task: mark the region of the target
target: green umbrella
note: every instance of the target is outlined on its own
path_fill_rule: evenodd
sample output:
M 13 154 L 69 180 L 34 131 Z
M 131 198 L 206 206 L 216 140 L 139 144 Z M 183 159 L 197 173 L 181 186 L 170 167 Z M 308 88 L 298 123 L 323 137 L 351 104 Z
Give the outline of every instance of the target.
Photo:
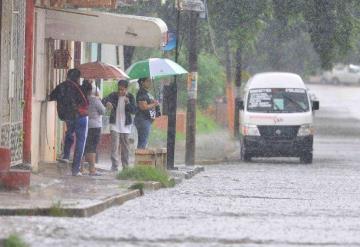
M 155 78 L 167 76 L 178 75 L 189 73 L 185 69 L 178 64 L 169 59 L 157 58 L 150 58 L 145 60 L 139 61 L 131 65 L 126 71 L 127 75 L 132 79 L 147 78 Z

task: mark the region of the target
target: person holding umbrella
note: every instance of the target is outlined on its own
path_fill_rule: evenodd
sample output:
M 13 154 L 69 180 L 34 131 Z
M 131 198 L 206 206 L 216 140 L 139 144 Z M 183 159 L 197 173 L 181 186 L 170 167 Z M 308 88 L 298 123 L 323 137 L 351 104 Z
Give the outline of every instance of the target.
M 136 100 L 138 109 L 136 113 L 134 122 L 138 132 L 138 142 L 137 149 L 145 149 L 147 145 L 152 122 L 156 117 L 161 115 L 160 113 L 159 102 L 148 92 L 151 87 L 151 79 L 155 79 L 177 75 L 180 75 L 188 73 L 185 69 L 178 64 L 168 59 L 162 58 L 151 58 L 139 61 L 131 65 L 126 72 L 130 79 L 138 79 L 139 86 L 140 88 L 137 94 Z
M 149 92 L 149 88 L 150 90 L 152 84 L 150 78 L 140 78 L 138 81 L 139 86 L 139 90 L 136 96 L 137 107 L 138 109 L 135 115 L 134 123 L 137 129 L 138 135 L 138 140 L 137 149 L 144 149 L 147 147 L 148 139 L 151 128 L 152 123 L 156 117 L 158 117 L 161 115 L 160 110 L 159 103 Z

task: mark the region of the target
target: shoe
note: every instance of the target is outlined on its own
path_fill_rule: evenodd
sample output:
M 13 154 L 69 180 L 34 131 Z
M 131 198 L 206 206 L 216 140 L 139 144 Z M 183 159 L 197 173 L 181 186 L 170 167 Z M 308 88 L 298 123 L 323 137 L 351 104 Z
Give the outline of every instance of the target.
M 64 163 L 69 164 L 70 162 L 70 160 L 65 158 L 58 158 L 57 161 L 61 162 L 59 163 Z
M 118 172 L 118 167 L 116 167 L 112 166 L 111 169 L 112 172 Z
M 86 171 L 84 167 L 82 166 L 81 165 L 80 172 L 80 173 L 84 174 Z
M 95 172 L 91 172 L 90 171 L 89 176 L 102 176 L 102 174 L 96 171 Z
M 80 172 L 73 174 L 73 176 L 78 177 L 80 177 L 84 175 Z

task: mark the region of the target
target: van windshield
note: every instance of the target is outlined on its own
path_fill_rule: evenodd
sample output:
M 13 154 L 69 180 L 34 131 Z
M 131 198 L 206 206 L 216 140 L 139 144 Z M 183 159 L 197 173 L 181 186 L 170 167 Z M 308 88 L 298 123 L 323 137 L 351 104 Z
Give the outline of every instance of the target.
M 290 113 L 305 112 L 309 111 L 309 103 L 306 91 L 305 89 L 291 88 L 268 88 L 264 89 L 251 89 L 249 93 L 247 105 L 247 111 L 252 112 L 277 113 Z

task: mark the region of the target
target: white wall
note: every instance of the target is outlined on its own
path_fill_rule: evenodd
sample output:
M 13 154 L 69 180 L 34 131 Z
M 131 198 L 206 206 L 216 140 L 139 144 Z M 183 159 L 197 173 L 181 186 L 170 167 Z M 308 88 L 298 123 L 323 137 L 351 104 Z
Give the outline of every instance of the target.
M 108 63 L 113 65 L 117 65 L 116 58 L 116 46 L 107 44 L 102 44 L 102 51 L 101 58 L 102 62 Z
M 42 9 L 36 9 L 35 35 L 34 63 L 33 91 L 32 106 L 32 134 L 31 157 L 32 169 L 37 171 L 39 162 L 44 161 L 51 161 L 55 159 L 55 144 L 56 136 L 55 128 L 56 110 L 54 102 L 46 102 L 48 79 L 48 64 L 46 51 L 45 30 L 45 11 Z

